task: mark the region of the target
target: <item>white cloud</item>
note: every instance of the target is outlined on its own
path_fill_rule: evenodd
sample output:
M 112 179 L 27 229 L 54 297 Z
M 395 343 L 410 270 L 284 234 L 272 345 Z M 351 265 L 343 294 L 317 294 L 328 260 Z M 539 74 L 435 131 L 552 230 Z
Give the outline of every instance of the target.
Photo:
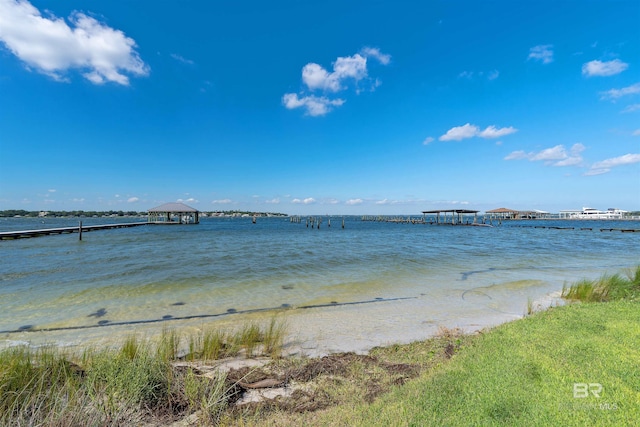
M 561 167 L 568 166 L 575 166 L 579 165 L 584 161 L 580 153 L 585 150 L 586 147 L 580 143 L 575 143 L 570 149 L 568 153 L 564 145 L 559 145 L 536 152 L 530 152 L 528 153 L 522 150 L 515 151 L 506 156 L 503 160 L 519 160 L 526 159 L 532 161 L 542 161 L 548 165 Z
M 312 95 L 308 96 L 298 97 L 298 95 L 294 93 L 288 93 L 283 96 L 282 101 L 283 105 L 288 109 L 303 108 L 306 110 L 306 115 L 313 116 L 322 116 L 331 111 L 334 107 L 344 105 L 345 100 L 339 98 L 335 99 L 330 99 L 326 97 L 317 97 Z
M 363 200 L 359 198 L 355 198 L 357 199 L 351 199 L 346 201 L 345 204 L 350 205 L 359 205 L 363 203 Z
M 433 137 L 429 136 L 430 137 L 425 138 L 422 144 L 424 145 L 428 145 L 429 144 L 435 140 Z
M 333 70 L 329 71 L 319 64 L 311 62 L 302 67 L 302 81 L 310 93 L 303 92 L 299 95 L 294 93 L 288 93 L 282 96 L 282 104 L 289 109 L 304 107 L 308 116 L 322 116 L 331 111 L 333 107 L 342 105 L 346 100 L 339 98 L 331 99 L 325 93 L 335 93 L 346 90 L 349 82 L 355 82 L 355 93 L 360 93 L 359 83 L 364 81 L 369 82 L 372 91 L 381 84 L 379 79 L 370 79 L 368 73 L 368 59 L 373 58 L 382 64 L 387 65 L 390 61 L 390 55 L 384 54 L 377 48 L 365 47 L 360 52 L 350 56 L 337 58 L 333 63 Z M 319 89 L 326 95 L 318 96 L 311 93 Z
M 591 168 L 594 169 L 608 169 L 619 166 L 637 163 L 640 163 L 640 154 L 626 154 L 621 156 L 609 159 L 594 163 Z
M 336 91 L 340 89 L 339 82 L 336 78 L 330 78 L 330 74 L 321 65 L 314 63 L 309 63 L 302 68 L 302 79 L 309 89 L 313 90 L 318 88 L 325 89 Z
M 316 202 L 317 201 L 313 198 L 312 197 L 303 199 L 294 198 L 291 202 L 291 203 L 296 204 L 312 204 Z
M 527 159 L 528 155 L 525 151 L 521 150 L 517 150 L 507 155 L 504 159 L 505 160 L 514 160 Z
M 174 59 L 178 61 L 189 65 L 193 65 L 194 63 L 194 61 L 187 59 L 182 56 L 178 54 L 173 53 L 169 55 Z
M 498 70 L 492 70 L 494 71 L 487 72 L 481 71 L 477 72 L 471 71 L 464 71 L 458 74 L 458 77 L 463 79 L 472 80 L 477 76 L 479 78 L 485 78 L 490 81 L 498 78 L 500 74 Z
M 610 172 L 610 169 L 591 169 L 582 174 L 585 176 L 592 176 L 599 175 Z
M 443 135 L 439 137 L 439 141 L 449 141 L 454 140 L 458 141 L 463 139 L 475 137 L 479 131 L 478 127 L 469 123 L 465 124 L 466 125 L 451 128 Z
M 626 107 L 626 108 L 622 110 L 622 113 L 627 113 L 634 112 L 640 110 L 640 104 L 633 104 Z
M 378 48 L 364 47 L 362 50 L 363 55 L 366 57 L 372 57 L 378 60 L 381 64 L 385 65 L 389 64 L 391 59 L 391 55 L 385 54 L 382 53 Z
M 640 129 L 638 129 L 632 132 L 632 136 L 640 136 Z
M 280 199 L 278 198 L 274 198 L 270 200 L 265 200 L 265 203 L 270 204 L 278 204 L 280 203 Z
M 81 12 L 74 11 L 68 19 L 69 25 L 64 19 L 53 16 L 43 17 L 38 9 L 25 0 L 0 0 L 0 39 L 10 51 L 30 67 L 59 81 L 66 81 L 65 72 L 72 69 L 78 69 L 86 79 L 96 84 L 114 82 L 123 85 L 129 85 L 129 78 L 126 74 L 144 76 L 149 73 L 149 68 L 140 58 L 135 50 L 136 44 L 134 40 L 126 36 L 122 31 L 114 29 Z
M 58 190 L 54 189 L 53 189 L 46 190 L 50 193 L 54 193 Z
M 176 200 L 178 201 L 176 202 L 181 203 L 197 203 L 200 202 L 196 199 L 194 198 L 182 199 L 180 198 Z
M 348 79 L 352 79 L 357 82 L 367 77 L 367 59 L 359 54 L 347 57 L 338 57 L 333 66 L 333 72 L 329 72 L 317 63 L 310 63 L 304 66 L 302 72 L 302 79 L 309 90 L 321 89 L 326 91 L 337 92 L 344 89 L 343 85 Z
M 540 61 L 544 64 L 552 63 L 553 59 L 553 45 L 538 45 L 530 48 L 530 52 L 527 59 L 531 59 L 535 60 Z
M 222 199 L 214 200 L 210 203 L 214 204 L 228 204 L 232 203 L 232 200 L 227 198 L 226 199 Z
M 601 99 L 605 99 L 616 100 L 621 97 L 625 96 L 630 95 L 640 94 L 640 83 L 637 83 L 630 86 L 624 88 L 618 89 L 611 89 L 607 91 L 601 93 Z
M 511 134 L 516 132 L 518 130 L 512 127 L 507 127 L 498 129 L 494 126 L 489 126 L 484 130 L 480 132 L 477 136 L 484 138 L 497 138 Z
M 467 123 L 466 125 L 451 128 L 443 135 L 439 137 L 439 141 L 449 141 L 453 140 L 457 141 L 474 137 L 489 138 L 497 138 L 517 132 L 517 128 L 509 127 L 501 128 L 499 129 L 492 125 L 483 130 L 474 125 Z
M 537 161 L 541 160 L 545 161 L 550 160 L 560 160 L 568 158 L 564 145 L 557 145 L 557 146 L 543 150 L 530 156 L 529 160 L 533 161 Z
M 139 201 L 139 198 L 137 197 L 131 197 L 127 199 L 127 202 L 130 203 L 134 203 Z
M 588 77 L 597 76 L 610 76 L 618 74 L 624 71 L 628 68 L 628 64 L 623 62 L 618 59 L 604 62 L 597 60 L 591 61 L 583 64 L 582 69 L 582 74 Z

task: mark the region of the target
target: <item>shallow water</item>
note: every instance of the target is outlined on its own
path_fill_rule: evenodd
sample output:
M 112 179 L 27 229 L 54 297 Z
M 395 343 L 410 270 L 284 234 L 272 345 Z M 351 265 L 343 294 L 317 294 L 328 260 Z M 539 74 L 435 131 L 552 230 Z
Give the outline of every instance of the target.
M 271 316 L 275 311 L 284 312 L 301 347 L 311 352 L 323 352 L 333 349 L 363 350 L 378 344 L 424 338 L 441 326 L 458 326 L 471 329 L 520 317 L 525 313 L 528 299 L 550 301 L 549 295 L 562 289 L 563 284 L 637 266 L 640 262 L 640 233 L 600 232 L 600 228 L 640 228 L 639 222 L 587 221 L 510 221 L 494 228 L 365 222 L 355 217 L 345 217 L 345 229 L 341 228 L 342 217 L 333 217 L 329 228 L 325 217 L 319 230 L 284 218 L 261 218 L 253 225 L 250 218 L 204 218 L 199 225 L 148 226 L 84 233 L 80 242 L 76 233 L 0 242 L 0 338 L 6 345 L 21 341 L 73 345 L 94 340 L 112 340 L 134 331 L 153 332 L 166 327 L 200 327 L 211 322 L 232 323 L 246 316 Z M 12 218 L 0 220 L 0 231 L 77 225 L 78 219 L 45 219 Z M 113 223 L 119 219 L 88 218 L 82 224 Z M 575 227 L 571 229 L 548 229 L 538 226 Z

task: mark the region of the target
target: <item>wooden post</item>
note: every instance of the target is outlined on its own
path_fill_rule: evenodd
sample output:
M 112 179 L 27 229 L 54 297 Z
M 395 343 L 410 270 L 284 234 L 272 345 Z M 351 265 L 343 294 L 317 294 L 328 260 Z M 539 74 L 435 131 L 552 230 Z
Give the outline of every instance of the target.
M 79 241 L 82 241 L 82 221 L 80 221 L 79 224 Z

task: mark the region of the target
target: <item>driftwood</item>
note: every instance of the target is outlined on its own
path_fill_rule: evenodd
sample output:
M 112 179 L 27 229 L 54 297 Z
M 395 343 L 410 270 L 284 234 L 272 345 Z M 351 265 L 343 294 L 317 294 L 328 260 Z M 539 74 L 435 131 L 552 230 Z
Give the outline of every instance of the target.
M 247 389 L 253 389 L 272 388 L 282 386 L 284 383 L 284 381 L 272 378 L 267 378 L 260 381 L 255 382 L 251 383 L 238 382 L 237 384 L 241 387 Z

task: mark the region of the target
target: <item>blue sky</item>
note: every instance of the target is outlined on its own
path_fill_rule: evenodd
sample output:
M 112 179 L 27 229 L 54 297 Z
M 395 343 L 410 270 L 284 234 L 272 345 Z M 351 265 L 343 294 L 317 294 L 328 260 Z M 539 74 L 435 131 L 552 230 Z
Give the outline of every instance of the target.
M 500 207 L 553 211 L 587 207 L 640 210 L 640 3 L 636 1 L 303 1 L 93 1 L 0 0 L 0 209 L 55 210 L 145 210 L 165 202 L 182 201 L 201 210 L 249 210 L 307 214 L 418 214 L 421 210 L 460 208 L 486 210 Z

